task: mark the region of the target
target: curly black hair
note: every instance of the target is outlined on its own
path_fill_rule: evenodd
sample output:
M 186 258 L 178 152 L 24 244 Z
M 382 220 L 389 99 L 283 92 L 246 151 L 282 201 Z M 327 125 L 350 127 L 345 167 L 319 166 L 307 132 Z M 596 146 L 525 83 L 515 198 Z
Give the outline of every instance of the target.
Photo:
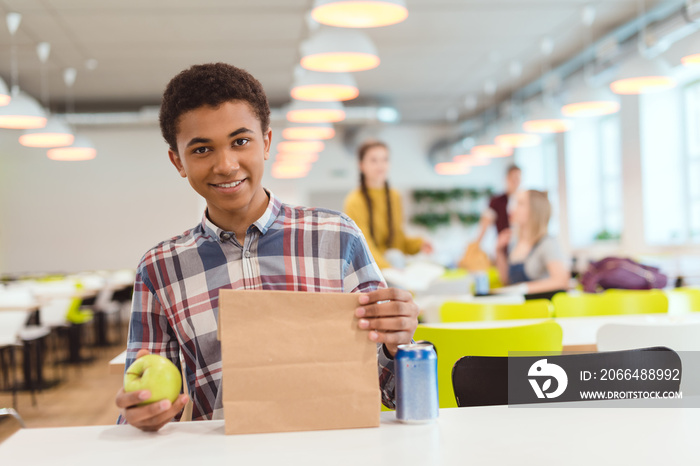
M 160 126 L 163 137 L 173 151 L 177 153 L 177 147 L 176 138 L 178 121 L 182 114 L 206 105 L 215 108 L 228 101 L 243 101 L 248 103 L 260 122 L 263 133 L 268 130 L 270 122 L 270 110 L 266 95 L 260 82 L 247 71 L 225 63 L 211 63 L 209 64 L 195 65 L 179 73 L 168 84 L 163 95 L 159 118 Z

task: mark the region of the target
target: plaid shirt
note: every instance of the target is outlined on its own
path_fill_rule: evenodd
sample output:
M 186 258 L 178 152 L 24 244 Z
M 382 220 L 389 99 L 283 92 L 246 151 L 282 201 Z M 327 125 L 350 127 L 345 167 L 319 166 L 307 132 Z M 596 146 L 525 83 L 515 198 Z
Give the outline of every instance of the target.
M 327 210 L 288 206 L 280 202 L 271 192 L 269 198 L 267 210 L 247 231 L 244 241 L 240 243 L 233 233 L 221 229 L 209 221 L 206 212 L 201 224 L 179 236 L 163 242 L 146 253 L 137 269 L 128 341 L 126 367 L 132 363 L 141 348 L 168 358 L 179 367 L 183 357 L 188 388 L 193 404 L 193 419 L 223 419 L 221 346 L 217 338 L 219 289 L 254 289 L 323 292 L 368 292 L 386 286 L 359 229 L 346 215 Z M 382 346 L 378 344 L 378 370 L 383 403 L 394 408 L 393 360 L 389 359 Z

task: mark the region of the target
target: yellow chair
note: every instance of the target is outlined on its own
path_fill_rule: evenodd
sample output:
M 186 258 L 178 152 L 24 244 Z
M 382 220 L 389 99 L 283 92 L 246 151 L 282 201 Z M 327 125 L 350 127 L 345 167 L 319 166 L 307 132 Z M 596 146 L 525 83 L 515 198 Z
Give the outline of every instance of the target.
M 419 325 L 414 336 L 415 341 L 425 340 L 431 342 L 436 347 L 438 358 L 438 386 L 441 408 L 457 407 L 452 384 L 452 370 L 455 363 L 463 356 L 508 356 L 511 351 L 530 352 L 551 352 L 557 354 L 562 351 L 562 328 L 552 320 L 531 325 L 510 327 L 468 329 L 434 327 Z
M 700 312 L 700 289 L 696 288 L 686 288 L 676 288 L 669 291 L 669 294 L 682 300 L 684 311 L 693 312 Z
M 460 322 L 538 318 L 548 318 L 552 316 L 552 306 L 549 300 L 542 299 L 540 300 L 530 300 L 520 304 L 504 304 L 482 303 L 456 302 L 445 302 L 440 309 L 440 314 L 441 322 Z
M 497 267 L 490 267 L 487 273 L 489 280 L 489 285 L 491 290 L 503 287 Z
M 583 293 L 558 293 L 552 299 L 555 317 L 577 317 L 611 315 L 664 313 L 668 312 L 668 299 L 662 291 L 658 290 L 609 290 L 601 294 Z

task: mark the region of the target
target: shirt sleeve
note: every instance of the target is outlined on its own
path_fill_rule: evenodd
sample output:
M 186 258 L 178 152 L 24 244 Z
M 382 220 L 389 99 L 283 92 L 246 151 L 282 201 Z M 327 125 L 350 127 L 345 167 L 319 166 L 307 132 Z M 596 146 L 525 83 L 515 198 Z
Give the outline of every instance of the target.
M 366 245 L 379 268 L 388 268 L 392 265 L 386 260 L 376 244 L 371 237 L 370 232 L 369 217 L 369 213 L 361 198 L 354 192 L 347 196 L 344 206 L 344 213 L 353 220 L 357 226 L 364 234 Z
M 545 238 L 539 248 L 540 250 L 539 252 L 545 264 L 555 261 L 559 261 L 563 262 L 564 258 L 561 250 L 558 243 L 554 238 L 550 236 Z
M 395 230 L 398 237 L 400 248 L 405 254 L 413 255 L 419 253 L 424 241 L 421 237 L 412 237 L 406 236 L 403 227 L 403 205 L 401 197 L 399 193 L 392 190 L 392 204 L 394 208 L 394 214 L 396 217 L 393 221 L 395 226 Z
M 125 370 L 133 363 L 139 350 L 146 349 L 151 353 L 160 355 L 169 359 L 180 369 L 179 350 L 179 345 L 175 334 L 167 319 L 164 308 L 156 296 L 154 287 L 145 275 L 143 268 L 139 268 L 135 280 L 130 319 Z M 121 415 L 118 420 L 118 424 L 125 424 L 126 420 Z
M 379 269 L 370 254 L 364 238 L 358 230 L 349 246 L 345 260 L 346 266 L 344 277 L 344 287 L 346 292 L 361 293 L 368 292 L 387 287 Z M 395 409 L 395 380 L 394 361 L 387 352 L 383 344 L 377 344 L 378 364 L 378 373 L 382 402 L 388 408 Z

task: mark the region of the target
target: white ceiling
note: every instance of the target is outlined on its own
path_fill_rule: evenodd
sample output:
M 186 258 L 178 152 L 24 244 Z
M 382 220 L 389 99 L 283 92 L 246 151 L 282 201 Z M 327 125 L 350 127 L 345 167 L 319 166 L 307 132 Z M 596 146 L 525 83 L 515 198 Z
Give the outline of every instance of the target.
M 305 19 L 313 0 L 0 0 L 0 15 L 14 10 L 24 17 L 16 38 L 19 54 L 20 86 L 35 96 L 40 97 L 39 62 L 34 49 L 37 43 L 47 40 L 53 46 L 48 68 L 53 109 L 63 106 L 65 91 L 60 70 L 71 66 L 79 69 L 75 90 L 77 110 L 134 109 L 144 105 L 158 105 L 163 88 L 171 77 L 189 65 L 222 60 L 247 69 L 263 83 L 273 106 L 286 104 L 300 44 L 309 34 Z M 406 0 L 410 17 L 399 25 L 367 30 L 377 46 L 383 63 L 376 69 L 355 74 L 361 91 L 355 104 L 378 103 L 397 106 L 405 121 L 442 121 L 450 107 L 465 115 L 464 98 L 471 94 L 482 94 L 485 80 L 496 79 L 502 93 L 514 84 L 508 78 L 508 65 L 514 58 L 523 62 L 525 82 L 538 76 L 542 68 L 540 41 L 546 35 L 554 40 L 553 64 L 560 63 L 584 47 L 581 8 L 589 4 L 597 8 L 594 36 L 599 37 L 637 15 L 637 0 Z M 7 28 L 0 26 L 0 75 L 9 82 L 10 38 Z M 91 57 L 100 63 L 94 71 L 87 70 L 83 64 Z M 664 0 L 646 0 L 648 8 Z

